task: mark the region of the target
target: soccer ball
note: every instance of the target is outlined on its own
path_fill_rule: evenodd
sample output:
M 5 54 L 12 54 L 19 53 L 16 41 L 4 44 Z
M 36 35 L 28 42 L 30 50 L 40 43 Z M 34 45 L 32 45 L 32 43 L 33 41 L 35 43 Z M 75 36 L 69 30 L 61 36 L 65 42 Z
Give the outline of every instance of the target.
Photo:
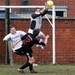
M 55 4 L 54 3 L 52 0 L 48 0 L 47 2 L 47 6 L 50 7 L 51 7 Z

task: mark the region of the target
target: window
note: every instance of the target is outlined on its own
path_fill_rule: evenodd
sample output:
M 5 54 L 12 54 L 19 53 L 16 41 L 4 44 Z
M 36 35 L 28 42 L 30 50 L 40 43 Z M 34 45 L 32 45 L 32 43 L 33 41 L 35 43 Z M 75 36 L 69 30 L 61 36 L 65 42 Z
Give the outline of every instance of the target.
M 29 0 L 20 0 L 20 5 L 23 6 L 29 5 Z M 21 8 L 20 11 L 22 12 L 26 12 L 30 10 L 27 8 Z
M 67 8 L 69 8 L 65 5 L 61 5 L 59 6 L 55 6 L 55 16 L 63 17 L 67 17 Z M 47 13 L 52 15 L 52 9 L 49 9 L 48 11 L 49 12 Z
M 62 16 L 64 16 L 63 13 L 65 11 L 56 11 L 56 16 L 64 17 Z

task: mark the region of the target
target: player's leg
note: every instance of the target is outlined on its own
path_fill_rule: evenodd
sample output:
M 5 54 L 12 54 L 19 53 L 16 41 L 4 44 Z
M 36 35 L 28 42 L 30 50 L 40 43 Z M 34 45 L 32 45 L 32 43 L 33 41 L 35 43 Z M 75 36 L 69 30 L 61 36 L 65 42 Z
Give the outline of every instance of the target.
M 24 54 L 25 54 L 27 58 L 27 62 L 18 69 L 18 70 L 20 73 L 24 73 L 24 69 L 30 65 L 29 60 L 29 58 L 27 54 L 28 50 L 27 52 L 27 47 L 26 49 L 23 45 L 22 48 Z
M 36 23 L 35 21 L 31 21 L 30 27 L 28 31 L 28 33 L 32 33 L 33 35 L 33 30 L 35 29 Z
M 29 53 L 26 54 L 27 60 L 28 61 L 17 70 L 21 73 L 24 73 L 24 69 L 28 67 L 29 65 L 30 73 L 32 69 L 33 71 L 33 65 L 32 65 L 34 61 L 34 58 L 30 57 L 30 55 L 28 55 Z
M 40 42 L 44 42 L 45 38 L 45 34 L 44 33 L 40 31 L 40 32 L 37 37 L 38 38 L 40 38 Z M 44 49 L 44 47 L 43 46 L 38 44 L 38 45 L 35 46 L 38 47 L 42 49 Z
M 26 55 L 27 59 L 27 62 L 18 69 L 18 72 L 23 73 L 24 73 L 24 69 L 30 65 L 29 61 L 28 60 L 29 60 L 28 56 L 24 53 Z
M 37 73 L 37 72 L 33 70 L 33 64 L 35 61 L 34 57 L 33 56 L 33 52 L 31 48 L 29 51 L 29 53 L 27 53 L 27 56 L 29 60 L 28 60 L 30 64 L 29 67 L 30 72 L 33 73 Z
M 17 70 L 22 73 L 25 72 L 22 70 L 29 66 L 29 69 L 32 74 L 33 69 L 33 64 L 35 61 L 34 57 L 32 55 L 32 49 L 27 50 L 29 49 L 23 51 L 27 58 L 27 62 Z M 33 73 L 36 73 L 35 70 Z

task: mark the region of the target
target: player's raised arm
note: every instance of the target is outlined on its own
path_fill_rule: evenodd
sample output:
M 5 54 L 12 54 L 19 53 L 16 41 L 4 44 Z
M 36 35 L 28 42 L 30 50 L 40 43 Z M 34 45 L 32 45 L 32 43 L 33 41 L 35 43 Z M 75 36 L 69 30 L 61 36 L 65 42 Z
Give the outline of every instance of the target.
M 21 40 L 22 39 L 18 39 L 15 43 L 11 45 L 11 48 L 14 48 Z

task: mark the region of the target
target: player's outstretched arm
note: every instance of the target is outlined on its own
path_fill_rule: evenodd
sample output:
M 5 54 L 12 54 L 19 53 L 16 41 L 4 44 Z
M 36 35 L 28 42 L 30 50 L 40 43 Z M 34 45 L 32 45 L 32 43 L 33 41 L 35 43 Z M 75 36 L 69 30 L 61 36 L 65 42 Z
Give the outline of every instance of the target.
M 11 48 L 14 48 L 21 40 L 22 39 L 18 39 L 15 43 L 11 45 Z

